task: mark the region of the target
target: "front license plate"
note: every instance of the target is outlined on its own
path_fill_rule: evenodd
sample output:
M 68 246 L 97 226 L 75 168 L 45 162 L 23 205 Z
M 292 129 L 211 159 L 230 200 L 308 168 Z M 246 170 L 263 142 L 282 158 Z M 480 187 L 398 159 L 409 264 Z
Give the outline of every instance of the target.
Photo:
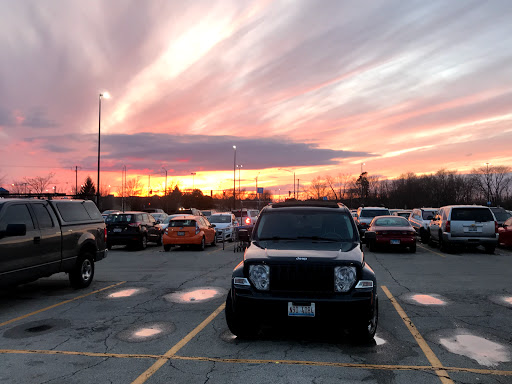
M 400 240 L 390 240 L 390 244 L 394 245 L 398 245 L 400 244 Z
M 288 316 L 299 317 L 315 317 L 315 303 L 311 303 L 311 305 L 296 305 L 292 302 L 288 302 Z
M 123 230 L 120 228 L 115 228 L 114 227 L 113 232 L 120 232 Z
M 177 234 L 179 236 L 184 236 L 185 234 L 185 232 L 183 231 L 178 231 Z

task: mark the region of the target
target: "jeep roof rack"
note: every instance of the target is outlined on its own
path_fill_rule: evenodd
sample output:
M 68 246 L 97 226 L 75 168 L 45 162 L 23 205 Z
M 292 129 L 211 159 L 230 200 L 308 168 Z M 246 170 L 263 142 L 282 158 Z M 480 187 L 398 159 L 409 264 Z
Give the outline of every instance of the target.
M 269 204 L 274 208 L 287 207 L 317 207 L 334 208 L 338 208 L 345 207 L 344 204 L 333 201 L 320 201 L 310 200 L 312 201 L 306 200 L 308 201 L 288 201 Z

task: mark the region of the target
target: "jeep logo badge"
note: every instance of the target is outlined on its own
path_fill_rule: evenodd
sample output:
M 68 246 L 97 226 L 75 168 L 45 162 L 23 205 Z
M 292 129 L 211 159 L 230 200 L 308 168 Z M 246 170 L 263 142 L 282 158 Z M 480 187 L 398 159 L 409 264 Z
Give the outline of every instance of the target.
M 296 260 L 299 261 L 306 261 L 308 260 L 307 257 L 296 257 Z

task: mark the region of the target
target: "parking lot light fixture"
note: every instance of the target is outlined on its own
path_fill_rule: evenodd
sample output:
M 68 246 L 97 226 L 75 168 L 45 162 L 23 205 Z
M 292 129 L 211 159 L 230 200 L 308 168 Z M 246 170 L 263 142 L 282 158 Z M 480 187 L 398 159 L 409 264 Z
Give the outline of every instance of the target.
M 283 170 L 288 172 L 293 173 L 294 179 L 293 184 L 294 188 L 293 189 L 293 195 L 295 200 L 296 196 L 296 184 L 295 171 L 293 171 L 283 168 L 279 168 L 279 170 Z

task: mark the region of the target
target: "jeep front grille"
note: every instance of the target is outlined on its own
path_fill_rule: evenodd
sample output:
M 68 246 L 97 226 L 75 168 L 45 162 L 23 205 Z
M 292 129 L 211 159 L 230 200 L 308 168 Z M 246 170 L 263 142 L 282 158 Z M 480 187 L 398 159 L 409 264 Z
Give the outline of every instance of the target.
M 333 266 L 319 265 L 296 263 L 297 264 L 275 265 L 270 265 L 270 290 L 276 292 L 276 291 L 299 292 L 333 292 L 334 288 L 334 273 Z

